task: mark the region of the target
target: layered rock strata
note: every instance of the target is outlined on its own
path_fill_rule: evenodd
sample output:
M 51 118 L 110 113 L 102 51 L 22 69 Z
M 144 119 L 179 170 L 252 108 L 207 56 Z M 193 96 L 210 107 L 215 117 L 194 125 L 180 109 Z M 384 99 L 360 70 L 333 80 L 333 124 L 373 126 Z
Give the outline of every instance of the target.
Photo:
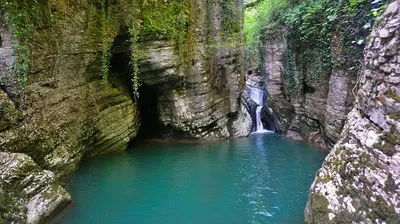
M 337 142 L 345 122 L 346 116 L 351 109 L 354 101 L 353 88 L 356 83 L 357 75 L 354 74 L 354 70 L 349 70 L 339 66 L 329 71 L 324 72 L 318 79 L 310 79 L 306 77 L 308 71 L 299 72 L 296 64 L 305 58 L 297 58 L 296 50 L 288 45 L 285 28 L 276 29 L 266 30 L 261 50 L 261 70 L 260 75 L 264 78 L 263 82 L 268 93 L 268 104 L 274 112 L 277 122 L 277 130 L 288 137 L 299 140 L 305 140 L 316 144 L 323 148 L 331 148 Z M 335 31 L 332 36 L 331 46 L 332 50 L 331 55 L 333 62 L 346 60 L 341 54 L 341 45 L 340 38 L 342 34 L 340 31 Z
M 375 26 L 365 50 L 365 63 L 355 106 L 347 117 L 347 121 L 339 141 L 327 157 L 322 167 L 318 172 L 309 194 L 309 198 L 305 212 L 305 223 L 400 223 L 400 125 L 400 25 L 400 1 L 397 0 L 390 4 L 380 20 Z
M 130 48 L 127 37 L 121 42 L 118 37 L 126 35 L 128 12 L 123 2 L 115 2 L 112 13 L 116 14 L 107 36 L 115 39 L 110 51 L 112 60 L 119 54 L 129 54 L 128 58 L 117 58 L 115 64 L 111 59 L 109 79 L 104 79 L 102 56 L 104 38 L 100 6 L 89 1 L 61 1 L 56 3 L 51 0 L 37 3 L 37 10 L 52 13 L 51 21 L 36 27 L 32 36 L 30 70 L 27 81 L 21 85 L 11 70 L 16 56 L 12 49 L 17 40 L 11 38 L 9 27 L 0 19 L 0 152 L 8 152 L 1 155 L 15 162 L 1 162 L 0 168 L 4 182 L 0 186 L 0 200 L 8 202 L 0 205 L 1 220 L 32 223 L 41 222 L 61 207 L 69 200 L 69 195 L 57 184 L 57 178 L 73 172 L 84 159 L 107 153 L 125 150 L 130 142 L 138 133 L 141 121 L 141 114 L 138 103 L 134 101 L 129 66 Z M 216 139 L 248 135 L 252 129 L 247 110 L 242 103 L 242 92 L 244 88 L 242 61 L 243 54 L 240 44 L 234 47 L 226 46 L 226 38 L 221 36 L 222 20 L 219 15 L 223 3 L 216 1 L 196 1 L 199 11 L 192 57 L 189 66 L 184 66 L 175 42 L 158 37 L 147 37 L 138 43 L 139 52 L 137 56 L 140 70 L 141 84 L 153 89 L 157 96 L 157 120 L 174 135 L 202 139 Z M 14 210 L 7 205 L 14 203 L 18 204 Z M 241 17 L 237 17 L 237 23 L 241 24 Z M 211 43 L 209 37 L 213 37 Z

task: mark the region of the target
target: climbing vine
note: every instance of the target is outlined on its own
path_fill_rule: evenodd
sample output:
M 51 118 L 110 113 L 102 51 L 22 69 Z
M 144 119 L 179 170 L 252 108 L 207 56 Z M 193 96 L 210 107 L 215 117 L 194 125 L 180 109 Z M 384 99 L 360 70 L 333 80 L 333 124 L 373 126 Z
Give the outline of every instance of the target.
M 46 2 L 42 2 L 37 0 L 20 0 L 10 1 L 0 0 L 1 8 L 0 14 L 4 15 L 6 25 L 10 28 L 14 41 L 13 45 L 14 57 L 14 61 L 12 67 L 13 78 L 6 80 L 0 80 L 0 84 L 9 84 L 10 82 L 17 81 L 21 86 L 27 82 L 31 67 L 31 62 L 34 39 L 38 34 L 39 30 L 44 29 L 50 29 L 54 30 L 57 25 L 50 7 L 46 7 Z
M 243 13 L 242 8 L 237 0 L 226 0 L 224 1 L 219 1 L 221 8 L 220 17 L 221 15 L 221 25 L 222 23 L 221 31 L 222 39 L 229 44 L 231 43 L 236 45 L 233 46 L 238 46 L 235 44 L 237 44 L 236 40 L 242 33 L 242 25 L 241 21 L 242 13 Z
M 284 73 L 285 83 L 286 91 L 289 95 L 291 97 L 295 95 L 296 85 L 295 78 L 296 74 L 295 73 L 295 60 L 293 54 L 289 45 L 289 43 L 287 43 L 287 46 L 284 53 L 285 68 Z
M 139 19 L 139 15 L 140 11 L 139 10 L 138 3 L 136 0 L 132 0 L 132 12 L 129 26 L 130 44 L 131 60 L 130 62 L 132 69 L 131 79 L 133 91 L 135 98 L 140 98 L 139 91 L 138 91 L 140 86 L 139 71 L 138 59 L 139 53 L 138 45 L 137 43 L 139 39 L 139 33 L 141 26 L 140 20 Z
M 153 0 L 132 0 L 131 18 L 129 24 L 129 29 L 131 56 L 132 77 L 131 77 L 133 89 L 135 97 L 139 97 L 139 92 L 140 82 L 138 61 L 140 55 L 138 43 L 150 39 L 167 39 L 175 41 L 176 50 L 178 53 L 182 65 L 189 67 L 190 62 L 194 59 L 194 46 L 196 41 L 195 32 L 195 19 L 194 19 L 196 4 L 195 0 L 182 1 L 170 0 L 161 1 Z
M 102 78 L 107 80 L 109 76 L 111 53 L 115 37 L 126 30 L 129 36 L 131 60 L 130 65 L 132 70 L 131 77 L 133 90 L 135 97 L 139 97 L 138 90 L 140 86 L 139 67 L 140 52 L 139 48 L 141 42 L 149 40 L 170 40 L 175 42 L 176 50 L 180 60 L 180 69 L 190 69 L 195 61 L 195 57 L 199 44 L 209 44 L 205 49 L 220 47 L 228 47 L 237 48 L 241 41 L 242 24 L 237 22 L 242 14 L 242 10 L 238 5 L 240 1 L 236 0 L 216 0 L 201 2 L 193 0 L 89 0 L 84 5 L 89 8 L 85 18 L 87 24 L 82 32 L 83 38 L 80 47 L 90 51 L 94 50 L 100 53 L 101 73 Z M 13 67 L 13 72 L 21 84 L 26 82 L 31 69 L 31 64 L 33 45 L 38 43 L 36 37 L 41 36 L 51 39 L 57 39 L 53 32 L 46 30 L 50 35 L 42 33 L 43 29 L 57 25 L 53 13 L 58 16 L 65 16 L 72 11 L 76 10 L 68 1 L 60 0 L 18 0 L 12 1 L 0 0 L 2 13 L 5 17 L 8 26 L 17 40 L 14 46 L 15 59 Z M 214 7 L 220 5 L 221 25 L 218 35 L 222 38 L 221 43 L 232 43 L 236 45 L 210 46 L 215 42 L 201 39 L 196 34 L 210 31 L 204 28 L 202 16 L 208 17 L 216 10 L 206 10 L 206 7 Z M 55 40 L 53 50 L 57 52 L 57 56 L 62 56 L 63 51 L 59 45 L 60 40 Z M 178 73 L 187 74 L 190 70 L 185 70 Z
M 31 57 L 31 51 L 32 47 L 30 43 L 31 38 L 35 28 L 34 23 L 35 23 L 34 19 L 37 18 L 39 13 L 38 8 L 38 2 L 33 0 L 30 4 L 26 1 L 16 1 L 10 2 L 6 1 L 2 3 L 3 9 L 7 14 L 6 19 L 6 24 L 10 27 L 13 37 L 19 40 L 15 42 L 13 47 L 14 53 L 14 62 L 12 70 L 15 77 L 20 85 L 24 84 L 27 80 L 30 69 Z M 8 82 L 11 80 L 5 80 L 2 82 Z
M 107 79 L 109 71 L 111 54 L 110 52 L 111 46 L 112 48 L 113 38 L 112 33 L 110 29 L 112 21 L 111 20 L 112 7 L 113 7 L 109 0 L 100 0 L 101 14 L 101 40 L 102 38 L 101 45 L 101 67 L 103 79 Z

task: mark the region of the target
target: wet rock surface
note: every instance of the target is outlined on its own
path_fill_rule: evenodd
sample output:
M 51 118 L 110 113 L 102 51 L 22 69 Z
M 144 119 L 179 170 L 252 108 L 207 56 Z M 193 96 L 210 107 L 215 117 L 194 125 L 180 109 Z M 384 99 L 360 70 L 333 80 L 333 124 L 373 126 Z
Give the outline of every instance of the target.
M 365 68 L 363 72 L 355 106 L 349 114 L 342 134 L 339 141 L 327 157 L 322 167 L 318 172 L 309 194 L 309 198 L 305 212 L 305 223 L 400 223 L 400 190 L 399 186 L 400 180 L 400 119 L 398 115 L 400 107 L 399 71 L 400 63 L 400 31 L 399 27 L 400 21 L 400 1 L 395 1 L 389 5 L 381 20 L 375 26 L 365 50 Z
M 65 207 L 71 201 L 71 197 L 59 183 L 54 173 L 41 168 L 28 156 L 24 154 L 14 153 L 8 153 L 0 152 L 0 210 L 0 223 L 41 223 L 46 221 L 56 212 Z

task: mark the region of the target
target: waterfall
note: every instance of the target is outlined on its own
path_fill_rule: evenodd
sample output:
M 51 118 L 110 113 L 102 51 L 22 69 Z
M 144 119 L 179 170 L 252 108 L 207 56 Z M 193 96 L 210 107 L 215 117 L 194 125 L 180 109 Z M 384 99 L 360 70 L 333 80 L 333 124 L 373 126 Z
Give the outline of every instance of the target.
M 267 130 L 265 130 L 261 120 L 261 111 L 264 105 L 264 91 L 258 88 L 248 86 L 248 92 L 251 99 L 257 104 L 256 113 L 256 124 L 255 131 L 258 132 L 267 132 Z
M 248 92 L 251 99 L 260 106 L 264 106 L 264 91 L 258 88 L 248 86 Z
M 256 131 L 259 132 L 265 131 L 264 127 L 263 126 L 261 119 L 261 114 L 262 106 L 258 106 L 256 110 Z

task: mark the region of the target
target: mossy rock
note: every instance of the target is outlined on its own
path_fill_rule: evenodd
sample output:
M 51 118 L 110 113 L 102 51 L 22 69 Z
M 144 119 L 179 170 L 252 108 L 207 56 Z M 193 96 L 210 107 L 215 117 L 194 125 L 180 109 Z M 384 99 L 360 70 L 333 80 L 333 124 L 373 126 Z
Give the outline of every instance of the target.
M 7 94 L 0 89 L 0 131 L 6 129 L 10 126 L 16 124 L 21 118 L 21 112 L 16 108 L 14 104 L 7 95 Z
M 328 215 L 331 210 L 328 207 L 329 203 L 327 198 L 319 192 L 313 192 L 309 194 L 309 199 L 305 213 L 305 223 L 309 224 L 316 223 L 329 223 L 329 219 Z

